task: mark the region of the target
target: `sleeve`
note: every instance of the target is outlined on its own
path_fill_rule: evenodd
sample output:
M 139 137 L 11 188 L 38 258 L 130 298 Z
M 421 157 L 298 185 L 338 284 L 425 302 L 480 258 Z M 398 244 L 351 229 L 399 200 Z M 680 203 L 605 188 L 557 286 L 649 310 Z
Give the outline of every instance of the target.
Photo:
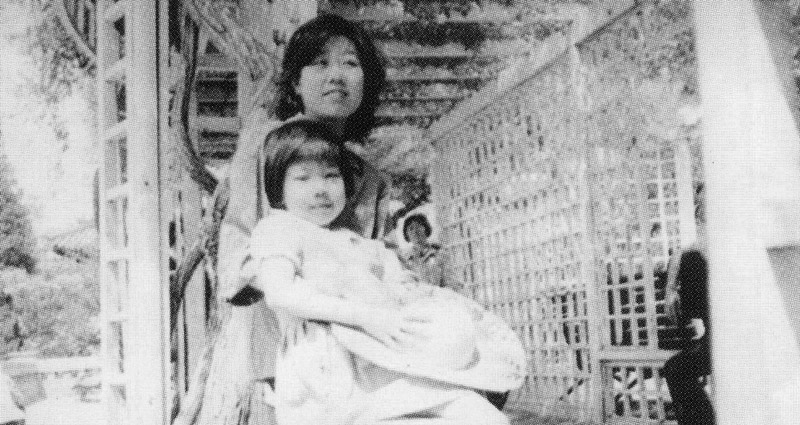
M 381 173 L 376 175 L 379 179 L 377 186 L 376 197 L 375 224 L 372 239 L 383 239 L 386 235 L 386 226 L 389 216 L 389 203 L 391 199 L 388 195 L 388 186 L 386 174 Z
M 227 178 L 220 183 L 228 186 L 229 198 L 225 214 L 220 225 L 218 260 L 218 274 L 220 283 L 219 298 L 223 300 L 229 300 L 250 283 L 253 277 L 244 272 L 245 265 L 249 262 L 248 242 L 259 215 L 260 196 L 258 179 L 261 174 L 258 169 L 261 147 L 266 136 L 278 123 L 269 120 L 266 108 L 256 108 L 249 118 L 242 130 L 237 148 L 233 156 Z
M 366 238 L 375 239 L 383 237 L 384 233 L 388 202 L 388 175 L 378 170 L 352 150 L 347 149 L 348 159 L 352 164 L 356 177 L 354 181 L 355 189 L 352 197 L 339 219 L 338 226 L 349 229 Z
M 232 159 L 229 169 L 228 183 L 230 187 L 230 199 L 223 223 L 228 225 L 240 227 L 245 234 L 249 234 L 255 225 L 259 215 L 258 208 L 261 201 L 259 191 L 259 164 L 260 152 L 267 134 L 280 123 L 269 119 L 267 110 L 263 108 L 256 108 L 250 116 L 242 129 L 238 145 Z
M 694 250 L 688 250 L 681 255 L 677 274 L 677 278 L 680 283 L 680 295 L 684 319 L 701 318 L 708 324 L 707 288 L 708 278 L 708 268 L 706 260 L 704 256 L 700 251 Z
M 275 210 L 259 221 L 254 229 L 250 239 L 249 254 L 256 263 L 272 258 L 284 258 L 290 261 L 298 272 L 301 270 L 302 262 L 301 237 L 297 224 L 292 222 L 289 217 Z

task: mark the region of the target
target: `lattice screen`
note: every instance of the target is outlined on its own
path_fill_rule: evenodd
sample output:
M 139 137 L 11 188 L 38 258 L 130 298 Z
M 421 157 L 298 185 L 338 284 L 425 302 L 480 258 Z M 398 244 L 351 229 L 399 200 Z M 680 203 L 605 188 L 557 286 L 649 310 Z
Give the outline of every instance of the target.
M 109 423 L 125 423 L 127 415 L 128 369 L 125 349 L 130 343 L 128 319 L 129 260 L 125 254 L 129 244 L 128 220 L 129 216 L 128 175 L 129 151 L 125 128 L 127 116 L 125 59 L 127 55 L 125 25 L 125 2 L 114 3 L 107 1 L 100 1 L 98 57 L 104 66 L 101 85 L 101 132 L 104 160 L 102 186 L 102 208 L 101 227 L 104 231 L 101 237 L 102 270 L 102 304 L 104 321 L 102 331 L 105 362 L 103 367 L 106 398 L 108 405 Z
M 101 291 L 102 323 L 103 389 L 109 424 L 163 422 L 166 415 L 166 388 L 168 380 L 164 373 L 167 357 L 165 324 L 168 320 L 166 275 L 167 263 L 162 261 L 160 214 L 160 182 L 158 176 L 159 104 L 158 75 L 159 71 L 157 25 L 159 11 L 157 1 L 104 0 L 97 2 L 99 129 L 103 158 L 100 194 Z
M 588 199 L 585 154 L 575 135 L 577 117 L 570 110 L 537 98 L 533 93 L 544 91 L 567 101 L 573 96 L 566 82 L 569 69 L 564 60 L 527 83 L 519 90 L 471 118 L 464 126 L 439 143 L 443 153 L 434 182 L 434 190 L 443 220 L 447 277 L 465 281 L 465 291 L 509 322 L 521 337 L 529 355 L 529 373 L 524 386 L 512 396 L 512 402 L 528 406 L 542 413 L 585 419 L 591 415 L 591 389 L 595 380 L 592 375 L 587 284 L 593 281 L 587 217 Z
M 629 13 L 571 55 L 565 54 L 511 89 L 494 95 L 493 100 L 435 141 L 441 155 L 432 172 L 432 186 L 443 230 L 446 276 L 466 283 L 464 291 L 507 320 L 518 333 L 528 353 L 528 375 L 523 387 L 511 394 L 510 405 L 550 416 L 592 421 L 662 423 L 674 417 L 668 391 L 658 370 L 676 347 L 674 326 L 665 316 L 664 296 L 668 256 L 684 241 L 693 240 L 693 166 L 687 140 L 674 137 L 666 140 L 652 132 L 650 119 L 661 119 L 675 113 L 667 95 L 661 105 L 644 100 L 640 90 L 655 90 L 636 66 L 649 66 L 642 43 L 669 44 L 676 33 L 682 36 L 685 25 L 674 25 L 668 32 L 656 31 L 659 9 L 645 8 L 645 14 Z M 610 39 L 620 40 L 619 50 L 609 51 Z

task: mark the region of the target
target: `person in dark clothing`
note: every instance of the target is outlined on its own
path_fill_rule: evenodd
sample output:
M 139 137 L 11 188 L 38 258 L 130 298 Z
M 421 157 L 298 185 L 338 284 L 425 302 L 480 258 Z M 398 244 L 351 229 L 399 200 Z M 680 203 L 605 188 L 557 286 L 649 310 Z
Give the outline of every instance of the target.
M 684 332 L 682 336 L 685 342 L 685 348 L 665 362 L 662 374 L 667 382 L 679 425 L 711 425 L 715 424 L 713 406 L 699 378 L 711 374 L 710 331 L 708 292 L 708 264 L 702 244 L 698 244 L 678 254 L 677 270 L 673 278 L 678 286 L 680 304 L 678 319 Z

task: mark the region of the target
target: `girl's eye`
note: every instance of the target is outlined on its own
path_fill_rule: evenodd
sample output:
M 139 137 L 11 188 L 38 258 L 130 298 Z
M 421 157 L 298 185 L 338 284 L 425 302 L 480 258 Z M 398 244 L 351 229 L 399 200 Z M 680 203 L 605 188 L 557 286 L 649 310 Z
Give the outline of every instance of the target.
M 349 58 L 344 61 L 344 63 L 347 65 L 353 67 L 360 67 L 360 61 L 356 58 Z
M 325 174 L 325 178 L 330 179 L 334 179 L 341 178 L 341 174 L 337 171 L 335 172 L 329 172 Z

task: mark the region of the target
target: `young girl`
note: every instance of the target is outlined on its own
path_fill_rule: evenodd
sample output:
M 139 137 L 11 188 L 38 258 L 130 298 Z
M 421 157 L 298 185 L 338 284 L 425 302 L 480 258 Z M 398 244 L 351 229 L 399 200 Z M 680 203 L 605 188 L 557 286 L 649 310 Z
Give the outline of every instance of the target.
M 264 186 L 272 211 L 256 225 L 251 238 L 250 253 L 258 268 L 257 285 L 278 318 L 281 336 L 276 369 L 276 409 L 279 424 L 377 424 L 386 421 L 395 424 L 508 424 L 506 417 L 466 386 L 499 390 L 518 386 L 524 374 L 524 356 L 513 332 L 488 313 L 464 307 L 467 301 L 453 292 L 416 283 L 413 275 L 403 269 L 394 252 L 335 223 L 353 191 L 350 163 L 344 159 L 343 150 L 324 125 L 300 119 L 286 124 L 268 134 L 265 153 Z M 506 337 L 500 344 L 497 335 Z

